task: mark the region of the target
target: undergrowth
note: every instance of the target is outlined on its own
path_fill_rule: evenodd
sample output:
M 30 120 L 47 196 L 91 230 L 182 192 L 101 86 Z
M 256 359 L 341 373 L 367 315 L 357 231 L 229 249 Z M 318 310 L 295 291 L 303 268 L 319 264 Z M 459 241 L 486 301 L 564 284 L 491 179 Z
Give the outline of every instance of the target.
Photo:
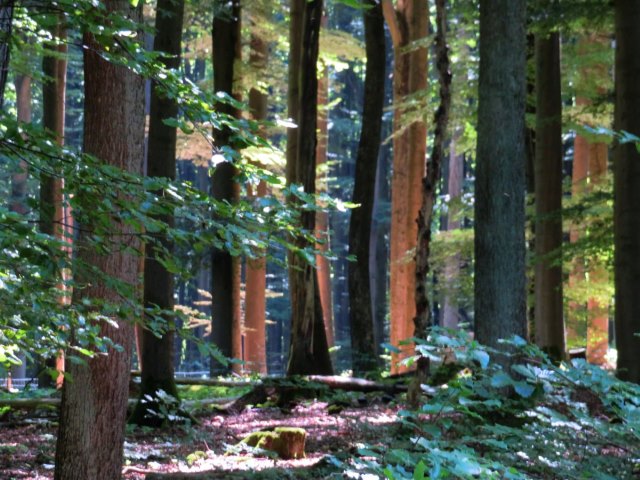
M 429 357 L 433 362 L 455 358 L 457 374 L 442 386 L 424 386 L 424 401 L 418 410 L 401 412 L 402 431 L 392 444 L 361 445 L 354 458 L 331 458 L 334 464 L 341 467 L 349 478 L 368 478 L 372 475 L 390 479 L 486 478 L 529 479 L 609 479 L 634 478 L 640 474 L 640 386 L 620 381 L 609 372 L 580 360 L 556 365 L 539 349 L 518 338 L 504 343 L 510 354 L 488 349 L 469 339 L 467 334 L 433 328 L 427 341 L 416 346 L 418 354 Z

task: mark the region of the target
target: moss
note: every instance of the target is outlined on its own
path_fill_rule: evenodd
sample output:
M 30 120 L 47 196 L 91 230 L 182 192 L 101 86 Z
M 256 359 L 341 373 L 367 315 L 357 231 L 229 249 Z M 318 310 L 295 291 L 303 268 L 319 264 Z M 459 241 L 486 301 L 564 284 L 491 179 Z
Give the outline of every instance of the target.
M 240 443 L 245 445 L 275 452 L 281 459 L 290 459 L 303 458 L 305 455 L 304 451 L 306 438 L 306 432 L 303 428 L 282 427 L 278 427 L 271 431 L 262 431 L 254 432 L 245 437 Z

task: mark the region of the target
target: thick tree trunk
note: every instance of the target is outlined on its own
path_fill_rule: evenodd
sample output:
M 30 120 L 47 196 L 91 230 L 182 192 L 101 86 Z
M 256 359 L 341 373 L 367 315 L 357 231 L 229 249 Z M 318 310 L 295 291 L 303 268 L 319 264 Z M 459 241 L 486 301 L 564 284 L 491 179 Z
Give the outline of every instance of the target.
M 384 19 L 381 6 L 372 0 L 368 1 L 370 8 L 363 11 L 365 33 L 366 59 L 365 89 L 363 102 L 362 127 L 356 161 L 356 168 L 352 202 L 361 205 L 352 211 L 349 229 L 349 254 L 355 256 L 357 261 L 348 263 L 349 308 L 351 328 L 352 365 L 355 375 L 376 369 L 378 364 L 372 308 L 369 261 L 373 205 L 376 188 L 376 173 L 381 140 L 382 118 L 384 104 L 386 57 L 386 44 L 384 32 Z
M 149 402 L 147 397 L 156 398 L 159 389 L 178 399 L 178 392 L 174 379 L 173 355 L 174 351 L 174 321 L 170 315 L 163 318 L 166 322 L 164 333 L 159 337 L 147 328 L 142 329 L 141 356 L 141 380 L 139 400 L 130 420 L 134 424 L 150 426 L 160 426 L 166 420 L 155 415 L 149 415 L 148 410 L 159 411 L 157 402 Z M 162 96 L 152 83 L 147 154 L 147 176 L 176 179 L 176 145 L 177 133 L 176 128 L 165 124 L 164 120 L 178 116 L 178 105 L 175 101 Z M 184 0 L 158 0 L 155 27 L 154 51 L 167 53 L 162 60 L 166 68 L 177 69 L 180 64 L 184 7 Z M 174 276 L 158 260 L 160 254 L 153 245 L 149 245 L 144 260 L 144 282 L 143 301 L 145 308 L 159 308 L 166 312 L 172 312 L 174 307 Z M 173 248 L 166 238 L 156 238 L 159 243 L 170 252 Z M 173 215 L 165 215 L 159 219 L 169 225 L 174 225 Z
M 98 355 L 88 360 L 86 365 L 68 364 L 68 370 L 73 380 L 64 383 L 56 452 L 55 480 L 120 479 L 123 460 L 123 444 L 133 337 L 132 318 L 114 318 L 117 328 L 105 322 L 100 323 L 100 335 L 109 337 L 121 350 L 109 349 L 108 355 Z M 88 32 L 84 39 L 84 68 L 85 82 L 84 151 L 99 158 L 105 163 L 129 172 L 142 174 L 144 133 L 144 81 L 129 70 L 107 63 L 100 55 L 100 46 Z M 88 246 L 92 228 L 89 209 L 78 241 L 77 257 L 110 276 L 133 286 L 138 281 L 138 258 L 128 250 L 119 250 L 100 255 Z M 78 281 L 85 288 L 75 287 L 72 300 L 78 303 L 87 298 L 94 299 L 117 305 L 124 301 L 117 293 L 102 282 L 80 276 Z M 132 8 L 129 1 L 110 0 L 105 2 L 106 10 L 141 21 L 142 7 Z M 129 235 L 132 231 L 122 223 L 113 219 L 113 234 Z M 134 236 L 128 236 L 130 249 L 140 249 Z
M 10 59 L 10 40 L 12 33 L 12 27 L 14 7 L 15 0 L 0 0 L 0 108 L 2 108 L 4 104 L 4 94 L 8 75 Z
M 247 259 L 246 266 L 245 295 L 245 366 L 249 371 L 263 374 L 267 374 L 266 345 L 266 272 L 267 264 L 266 257 L 261 257 L 253 259 Z M 250 63 L 256 71 L 264 71 L 267 65 L 268 53 L 268 44 L 256 34 L 252 33 L 250 47 L 251 45 Z M 252 88 L 249 93 L 249 108 L 254 120 L 265 120 L 267 116 L 268 98 L 266 93 L 257 88 Z M 266 182 L 260 180 L 255 193 L 258 198 L 266 196 L 267 191 Z M 248 185 L 248 194 L 252 195 L 252 187 Z
M 624 143 L 615 146 L 614 177 L 614 231 L 615 253 L 615 312 L 616 341 L 618 353 L 618 377 L 640 384 L 640 299 L 637 288 L 640 278 L 640 154 L 633 143 Z M 616 0 L 615 5 L 615 23 L 616 43 L 615 76 L 616 82 L 615 127 L 616 131 L 624 131 L 640 136 L 640 56 L 636 55 L 640 41 L 640 2 L 633 0 Z
M 242 359 L 240 288 L 240 260 L 226 251 L 214 249 L 212 256 L 212 340 L 226 357 Z M 218 0 L 218 7 L 226 9 L 214 17 L 213 25 L 213 48 L 214 88 L 215 92 L 224 92 L 231 96 L 234 94 L 234 64 L 241 54 L 241 9 L 239 0 L 226 1 Z M 239 186 L 235 180 L 236 170 L 231 158 L 215 167 L 212 177 L 212 192 L 215 199 L 236 202 L 239 197 Z M 231 131 L 227 129 L 213 131 L 217 149 L 231 144 Z M 212 358 L 211 363 L 211 374 L 216 375 L 231 370 Z M 218 106 L 219 112 L 237 116 L 238 112 L 231 106 L 222 104 Z M 232 367 L 234 371 L 240 371 L 240 365 L 236 363 Z
M 386 21 L 389 26 L 394 46 L 394 98 L 395 110 L 394 114 L 393 171 L 391 190 L 392 200 L 391 208 L 390 283 L 390 314 L 391 318 L 390 341 L 394 345 L 413 336 L 415 311 L 415 263 L 411 260 L 416 246 L 417 230 L 417 219 L 421 201 L 421 183 L 425 170 L 427 128 L 425 119 L 418 119 L 408 126 L 402 124 L 407 109 L 399 106 L 408 96 L 427 89 L 427 58 L 428 52 L 426 47 L 406 48 L 412 43 L 425 38 L 428 34 L 428 3 L 424 0 L 405 0 L 398 2 L 395 11 L 390 0 L 383 0 L 382 5 Z M 403 346 L 401 355 L 393 355 L 391 370 L 396 373 L 401 370 L 397 363 L 411 354 L 414 348 Z M 403 125 L 405 130 L 400 133 Z
M 535 233 L 535 342 L 555 360 L 562 360 L 565 355 L 565 337 L 563 313 L 563 285 L 562 266 L 550 256 L 562 247 L 563 236 L 561 212 L 562 204 L 562 117 L 560 57 L 560 37 L 558 31 L 543 37 L 539 35 L 536 39 L 536 139 L 535 162 L 535 200 L 536 210 Z
M 294 168 L 287 167 L 288 183 L 300 184 L 306 193 L 315 194 L 316 170 L 315 154 L 316 156 L 317 100 L 318 84 L 316 70 L 319 48 L 319 35 L 323 5 L 322 0 L 303 2 L 301 45 L 299 69 L 293 77 L 300 86 L 299 96 L 293 111 L 299 113 L 298 126 L 297 151 Z M 292 313 L 290 354 L 287 372 L 289 375 L 304 374 L 331 374 L 332 370 L 323 318 L 316 270 L 298 255 L 292 255 L 290 269 L 291 309 Z M 315 231 L 315 212 L 301 212 L 301 227 L 309 232 Z M 298 240 L 298 246 L 302 248 L 308 246 L 304 241 Z M 296 37 L 292 36 L 291 45 Z M 298 1 L 293 0 L 292 7 Z M 292 34 L 296 30 L 292 25 Z
M 42 67 L 43 73 L 47 77 L 43 83 L 42 89 L 43 109 L 43 126 L 54 135 L 59 146 L 64 144 L 65 109 L 67 61 L 65 57 L 67 50 L 66 41 L 66 33 L 61 16 L 56 27 L 52 32 L 54 39 L 59 39 L 61 43 L 57 45 L 45 45 L 46 51 L 50 51 L 56 55 L 44 55 Z M 64 225 L 65 221 L 63 207 L 63 179 L 49 176 L 41 172 L 40 177 L 40 228 L 43 233 L 54 236 L 64 241 L 65 233 Z M 45 363 L 48 368 L 57 369 L 60 374 L 55 382 L 48 372 L 44 372 L 39 378 L 39 385 L 44 388 L 56 386 L 61 387 L 63 381 L 64 361 L 64 356 L 61 352 L 56 358 L 47 359 Z M 62 284 L 57 287 L 64 293 L 60 297 L 60 303 L 67 303 L 69 299 L 64 292 L 66 287 Z
M 498 348 L 500 339 L 516 335 L 527 338 L 526 302 L 524 193 L 525 189 L 525 145 L 526 35 L 525 30 L 526 2 L 522 0 L 480 0 L 480 62 L 475 213 L 475 330 L 477 341 Z

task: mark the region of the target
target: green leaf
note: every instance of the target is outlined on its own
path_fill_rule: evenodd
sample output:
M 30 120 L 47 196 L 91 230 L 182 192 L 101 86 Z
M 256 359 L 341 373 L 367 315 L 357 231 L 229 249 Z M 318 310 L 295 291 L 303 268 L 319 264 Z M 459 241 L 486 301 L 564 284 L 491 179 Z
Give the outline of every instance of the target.
M 513 384 L 513 379 L 506 373 L 501 371 L 495 373 L 491 378 L 491 386 L 497 388 L 502 388 Z
M 482 369 L 486 369 L 488 367 L 490 359 L 490 355 L 486 352 L 482 350 L 474 350 L 471 355 L 472 359 L 476 360 L 480 365 Z
M 524 398 L 529 398 L 535 391 L 535 386 L 532 385 L 526 382 L 514 382 L 513 385 L 516 392 L 519 395 Z

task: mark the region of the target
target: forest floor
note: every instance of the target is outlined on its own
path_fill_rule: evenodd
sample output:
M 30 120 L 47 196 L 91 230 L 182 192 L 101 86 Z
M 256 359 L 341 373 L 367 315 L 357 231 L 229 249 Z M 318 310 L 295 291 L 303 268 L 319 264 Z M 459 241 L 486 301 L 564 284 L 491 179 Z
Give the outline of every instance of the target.
M 198 423 L 156 430 L 147 428 L 127 428 L 123 479 L 160 479 L 164 476 L 155 474 L 182 473 L 186 476 L 171 476 L 166 478 L 254 478 L 270 479 L 303 478 L 324 478 L 339 471 L 330 461 L 331 457 L 353 454 L 361 444 L 378 445 L 391 441 L 399 427 L 397 414 L 399 407 L 395 402 L 385 403 L 380 397 L 360 395 L 352 398 L 352 404 L 342 408 L 337 414 L 329 414 L 327 402 L 315 400 L 302 401 L 290 410 L 282 410 L 276 407 L 248 408 L 239 415 L 223 415 L 214 410 L 200 411 L 196 416 Z M 53 479 L 57 419 L 56 410 L 51 408 L 26 412 L 13 409 L 0 416 L 0 479 Z M 306 430 L 305 458 L 294 460 L 284 460 L 234 447 L 249 433 L 275 427 L 297 427 Z

